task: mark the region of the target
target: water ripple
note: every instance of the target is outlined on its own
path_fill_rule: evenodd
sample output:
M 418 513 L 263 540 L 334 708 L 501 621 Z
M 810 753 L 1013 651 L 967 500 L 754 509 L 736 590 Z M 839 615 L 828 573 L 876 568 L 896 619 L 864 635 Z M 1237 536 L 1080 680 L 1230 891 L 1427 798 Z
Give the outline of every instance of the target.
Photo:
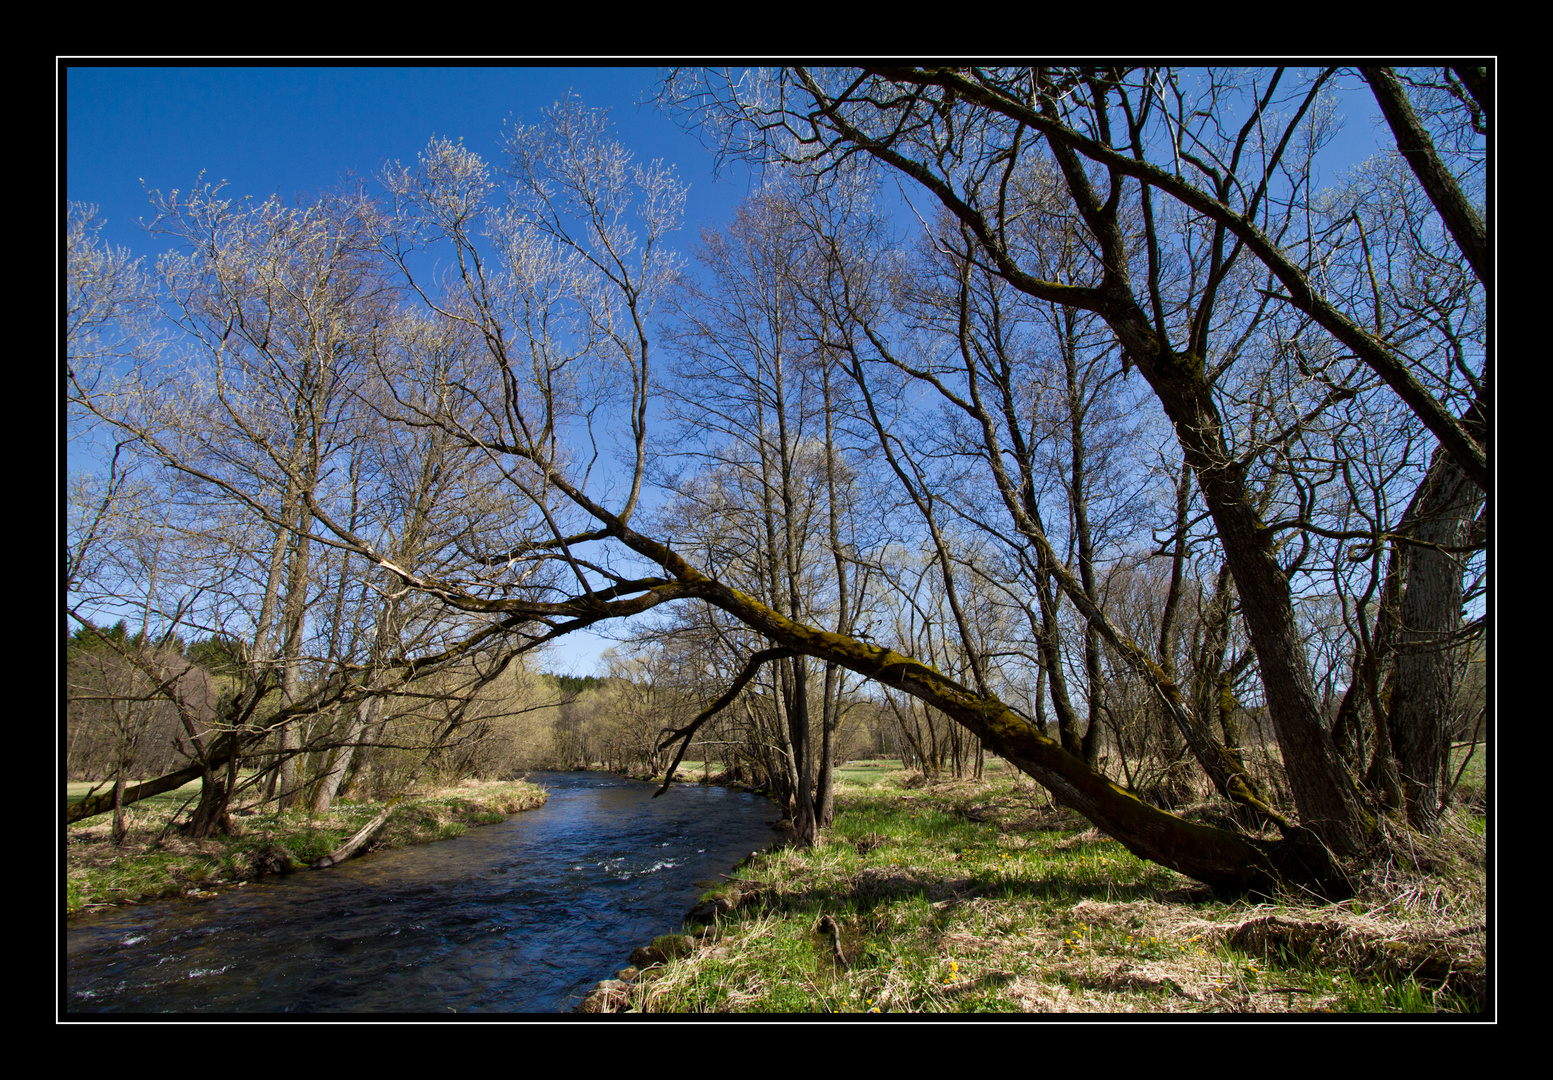
M 654 786 L 596 774 L 534 774 L 552 793 L 546 806 L 448 842 L 366 856 L 325 872 L 267 880 L 207 901 L 167 901 L 71 917 L 67 928 L 65 1008 L 70 1012 L 331 1013 L 557 1012 L 569 1009 L 596 980 L 612 975 L 634 947 L 675 928 L 706 883 L 776 837 L 769 824 L 776 811 L 767 800 L 718 788 L 680 787 L 653 801 Z

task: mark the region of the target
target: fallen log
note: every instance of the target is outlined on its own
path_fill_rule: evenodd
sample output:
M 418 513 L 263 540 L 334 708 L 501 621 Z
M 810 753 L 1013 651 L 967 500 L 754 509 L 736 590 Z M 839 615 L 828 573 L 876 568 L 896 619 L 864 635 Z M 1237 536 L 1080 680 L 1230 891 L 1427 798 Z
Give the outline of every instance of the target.
M 310 864 L 310 869 L 323 869 L 345 861 L 354 855 L 386 821 L 392 812 L 394 806 L 390 804 L 338 849 L 328 855 L 320 857 Z

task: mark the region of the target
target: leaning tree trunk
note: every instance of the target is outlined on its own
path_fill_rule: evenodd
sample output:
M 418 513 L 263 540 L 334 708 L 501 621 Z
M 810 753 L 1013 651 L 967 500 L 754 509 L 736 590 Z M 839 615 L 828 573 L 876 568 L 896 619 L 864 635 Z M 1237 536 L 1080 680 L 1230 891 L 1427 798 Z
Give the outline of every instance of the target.
M 992 749 L 1137 855 L 1224 890 L 1273 890 L 1292 885 L 1334 895 L 1349 890 L 1348 880 L 1319 836 L 1299 826 L 1286 826 L 1283 841 L 1269 842 L 1232 831 L 1193 823 L 1149 806 L 1067 752 L 994 696 L 971 691 L 923 663 L 885 648 L 797 623 L 747 595 L 707 577 L 666 546 L 641 535 L 614 518 L 609 530 L 630 548 L 664 567 L 676 580 L 676 596 L 701 598 L 791 651 L 833 662 L 916 698 L 970 729 Z M 681 731 L 688 741 L 702 720 Z
M 1271 842 L 1187 821 L 1149 806 L 1085 764 L 994 697 L 975 693 L 918 661 L 886 649 L 796 623 L 745 595 L 704 577 L 666 549 L 647 540 L 643 553 L 660 554 L 696 594 L 793 650 L 835 662 L 935 707 L 979 736 L 988 746 L 1137 855 L 1224 890 L 1273 890 L 1291 883 L 1335 895 L 1347 889 L 1347 880 L 1318 839 L 1305 829 L 1290 828 L 1283 842 Z
M 1130 296 L 1124 296 L 1108 319 L 1130 351 L 1172 421 L 1187 462 L 1191 465 L 1219 535 L 1240 599 L 1242 615 L 1257 658 L 1267 703 L 1302 824 L 1343 857 L 1362 852 L 1370 837 L 1374 821 L 1361 804 L 1356 787 L 1328 731 L 1308 664 L 1287 578 L 1278 561 L 1272 530 L 1263 521 L 1247 484 L 1244 466 L 1229 451 L 1202 359 L 1192 353 L 1176 353 L 1156 336 Z

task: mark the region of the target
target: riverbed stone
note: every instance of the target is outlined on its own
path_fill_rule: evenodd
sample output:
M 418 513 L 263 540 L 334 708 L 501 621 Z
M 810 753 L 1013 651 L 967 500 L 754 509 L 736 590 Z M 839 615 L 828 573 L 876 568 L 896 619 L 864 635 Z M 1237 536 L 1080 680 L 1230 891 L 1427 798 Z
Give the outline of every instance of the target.
M 656 939 L 649 945 L 640 947 L 633 951 L 630 958 L 632 964 L 639 968 L 643 968 L 665 963 L 674 958 L 694 951 L 696 944 L 695 938 L 686 935 L 665 935 Z
M 628 1011 L 630 984 L 622 980 L 614 979 L 600 981 L 585 997 L 576 1010 L 583 1013 L 612 1013 Z

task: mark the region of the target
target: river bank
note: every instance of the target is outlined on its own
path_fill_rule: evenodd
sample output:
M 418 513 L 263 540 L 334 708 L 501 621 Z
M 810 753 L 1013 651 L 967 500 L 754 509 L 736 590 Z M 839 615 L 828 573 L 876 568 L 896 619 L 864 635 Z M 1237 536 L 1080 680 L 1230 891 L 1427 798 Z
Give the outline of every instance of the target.
M 233 812 L 234 835 L 190 842 L 168 827 L 169 807 L 129 808 L 129 833 L 123 845 L 112 844 L 110 814 L 91 819 L 68 828 L 65 847 L 66 913 L 174 897 L 201 898 L 215 895 L 220 888 L 239 886 L 268 874 L 304 869 L 333 852 L 388 808 L 384 803 L 339 803 L 323 816 L 304 812 L 262 813 L 240 807 Z M 455 788 L 418 791 L 396 804 L 358 852 L 405 847 L 461 836 L 471 827 L 503 821 L 512 815 L 545 804 L 545 789 L 522 781 L 500 782 L 467 781 Z
M 1341 904 L 1252 898 L 1224 902 L 1186 878 L 1137 858 L 1018 777 L 904 786 L 898 776 L 840 785 L 835 824 L 811 850 L 784 846 L 749 859 L 704 896 L 682 928 L 637 951 L 622 978 L 601 983 L 583 1005 L 587 1011 L 792 1013 L 977 1012 L 1305 1013 L 1482 1012 L 1489 1007 L 1484 819 L 1469 808 L 1449 811 L 1445 835 L 1427 842 L 1414 838 L 1412 859 L 1399 859 Z
M 346 862 L 327 873 L 299 873 L 223 890 L 214 902 L 167 901 L 83 912 L 67 920 L 62 1004 L 69 1013 L 246 1015 L 273 1014 L 412 1016 L 527 1013 L 553 1016 L 571 1010 L 601 977 L 619 968 L 634 947 L 677 925 L 702 894 L 750 852 L 766 849 L 774 839 L 770 802 L 725 788 L 682 785 L 655 799 L 652 786 L 598 773 L 530 773 L 550 795 L 542 811 L 514 815 L 495 827 L 470 829 L 457 843 L 412 846 Z

